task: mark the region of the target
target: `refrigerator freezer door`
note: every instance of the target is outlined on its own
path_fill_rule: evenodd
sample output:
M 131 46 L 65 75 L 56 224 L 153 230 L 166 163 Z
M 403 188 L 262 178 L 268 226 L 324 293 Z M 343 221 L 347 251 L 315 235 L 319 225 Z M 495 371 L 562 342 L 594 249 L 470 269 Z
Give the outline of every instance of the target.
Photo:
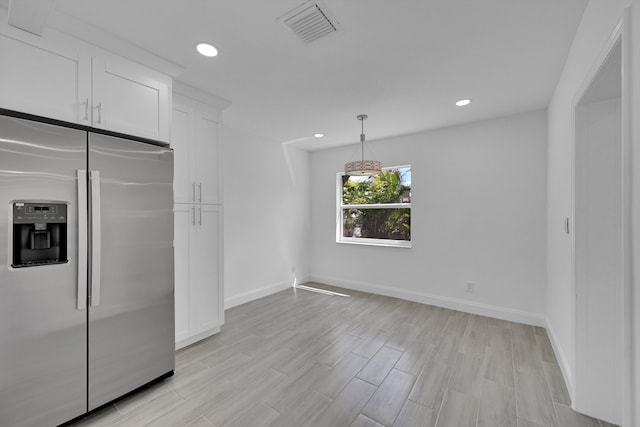
M 100 303 L 89 307 L 89 411 L 175 369 L 174 368 L 173 196 L 173 151 L 148 144 L 97 134 L 89 134 L 89 170 L 99 172 L 99 183 L 101 223 L 92 222 L 93 233 L 100 226 L 100 260 L 92 260 L 91 264 L 100 263 Z
M 78 219 L 77 170 L 86 167 L 86 132 L 68 129 L 0 115 L 0 426 L 54 426 L 85 413 L 87 405 L 86 309 L 78 309 L 78 235 L 77 231 Z M 9 224 L 12 220 L 12 202 L 17 200 L 60 201 L 67 202 L 67 263 L 11 268 L 11 258 L 13 232 Z

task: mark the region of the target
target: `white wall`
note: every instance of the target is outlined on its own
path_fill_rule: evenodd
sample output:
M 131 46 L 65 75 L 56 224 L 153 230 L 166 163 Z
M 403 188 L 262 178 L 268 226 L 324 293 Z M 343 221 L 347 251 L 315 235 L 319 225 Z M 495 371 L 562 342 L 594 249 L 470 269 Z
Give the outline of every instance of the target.
M 586 9 L 572 45 L 566 64 L 548 109 L 548 119 L 547 240 L 547 283 L 546 310 L 548 318 L 548 328 L 570 392 L 573 388 L 572 372 L 574 365 L 573 333 L 574 323 L 574 292 L 572 284 L 572 258 L 571 236 L 566 234 L 563 227 L 565 218 L 571 217 L 572 201 L 572 111 L 574 100 L 588 75 L 592 72 L 596 60 L 603 50 L 622 14 L 624 7 L 630 2 L 625 0 L 591 0 Z
M 339 244 L 335 242 L 335 208 L 336 174 L 354 154 L 355 145 L 314 152 L 311 156 L 311 278 L 317 281 L 530 323 L 542 324 L 545 302 L 546 112 L 538 111 L 390 139 L 367 143 L 376 159 L 388 166 L 412 164 L 412 249 Z M 467 281 L 476 283 L 476 292 L 472 294 L 465 291 Z
M 292 286 L 294 279 L 305 281 L 308 275 L 309 208 L 309 172 L 310 156 L 308 152 L 239 131 L 225 126 L 223 144 L 223 172 L 225 205 L 224 234 L 225 307 L 229 308 Z

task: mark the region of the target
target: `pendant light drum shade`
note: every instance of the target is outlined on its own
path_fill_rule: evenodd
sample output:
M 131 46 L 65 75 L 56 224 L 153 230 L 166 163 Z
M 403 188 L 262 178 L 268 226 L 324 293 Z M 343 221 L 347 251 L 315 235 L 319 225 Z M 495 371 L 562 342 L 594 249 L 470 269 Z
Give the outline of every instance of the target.
M 365 114 L 357 115 L 357 119 L 361 121 L 361 133 L 360 137 L 361 147 L 361 160 L 346 163 L 344 170 L 345 175 L 369 176 L 378 175 L 381 171 L 381 162 L 374 160 L 364 160 L 364 150 L 365 136 L 363 126 L 363 121 L 369 117 Z
M 345 175 L 351 175 L 368 176 L 375 175 L 381 172 L 381 162 L 374 160 L 362 160 L 358 161 L 350 162 L 345 164 Z

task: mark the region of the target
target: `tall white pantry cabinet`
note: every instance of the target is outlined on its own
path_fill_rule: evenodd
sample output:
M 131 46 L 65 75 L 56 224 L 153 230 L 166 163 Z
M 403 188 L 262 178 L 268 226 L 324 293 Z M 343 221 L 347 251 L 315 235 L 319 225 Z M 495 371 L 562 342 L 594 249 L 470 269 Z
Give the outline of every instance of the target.
M 176 348 L 184 347 L 219 332 L 224 320 L 223 275 L 223 206 L 220 170 L 220 130 L 222 104 L 212 97 L 214 106 L 201 101 L 207 94 L 199 94 L 190 88 L 179 84 L 174 84 L 171 146 L 174 150 L 175 244 L 175 296 Z M 198 99 L 189 96 L 195 94 Z

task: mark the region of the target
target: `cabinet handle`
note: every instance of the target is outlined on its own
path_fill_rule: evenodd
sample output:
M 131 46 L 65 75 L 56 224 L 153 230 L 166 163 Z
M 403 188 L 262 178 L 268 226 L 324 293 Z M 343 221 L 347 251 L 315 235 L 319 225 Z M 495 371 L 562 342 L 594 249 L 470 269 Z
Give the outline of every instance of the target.
M 199 207 L 199 225 L 202 226 L 202 209 L 203 208 Z
M 197 201 L 202 202 L 202 185 L 201 181 L 198 185 L 199 189 L 199 200 Z
M 98 118 L 96 124 L 101 124 L 101 101 L 96 108 L 97 108 L 98 114 Z
M 89 100 L 87 97 L 84 103 L 83 101 L 83 103 L 85 107 L 84 112 L 85 110 L 84 119 L 82 120 L 87 120 L 89 119 L 88 114 Z
M 192 207 L 192 225 L 195 226 L 195 221 L 196 223 L 195 216 L 195 207 Z
M 196 181 L 192 182 L 192 201 L 195 202 L 195 182 Z

